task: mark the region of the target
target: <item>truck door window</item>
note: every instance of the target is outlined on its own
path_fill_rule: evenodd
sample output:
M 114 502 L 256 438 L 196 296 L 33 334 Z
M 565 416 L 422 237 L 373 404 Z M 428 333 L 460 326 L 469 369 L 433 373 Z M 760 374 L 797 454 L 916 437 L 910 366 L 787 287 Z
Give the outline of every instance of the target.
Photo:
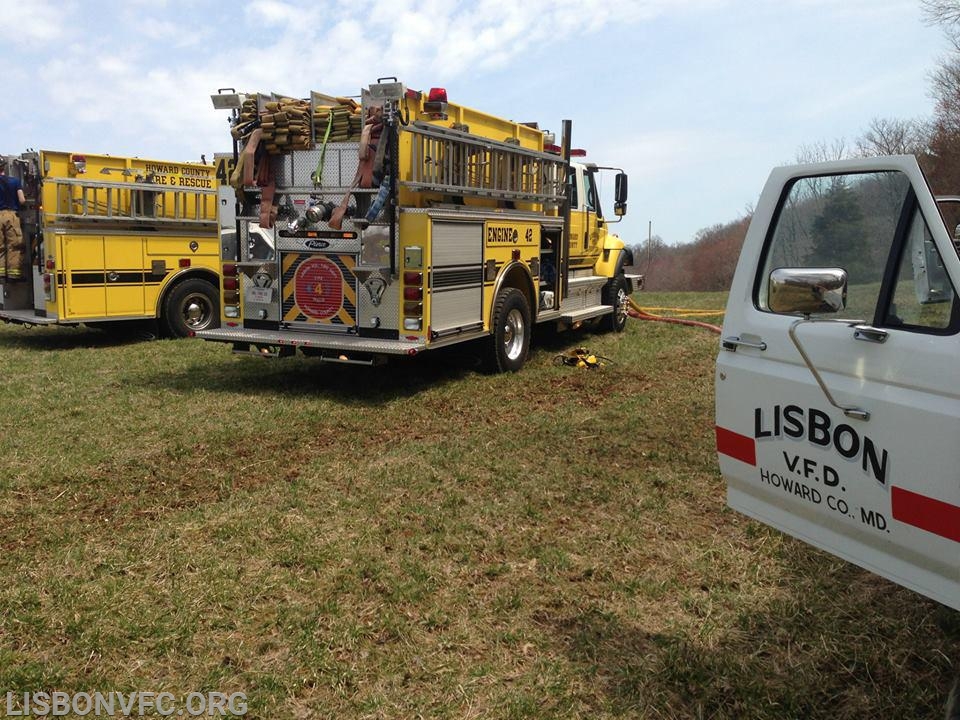
M 908 177 L 898 172 L 867 173 L 800 178 L 789 185 L 767 242 L 766 256 L 756 283 L 755 303 L 761 310 L 767 310 L 767 284 L 771 270 L 782 268 L 842 267 L 848 273 L 848 298 L 846 316 L 872 321 L 875 315 L 888 256 L 896 238 L 905 202 L 912 194 Z
M 955 294 L 927 224 L 918 210 L 914 210 L 896 274 L 892 299 L 884 317 L 884 324 L 893 327 L 944 330 L 950 327 L 955 305 Z
M 848 274 L 847 306 L 844 316 L 884 326 L 923 332 L 947 332 L 958 327 L 960 313 L 955 313 L 955 293 L 909 180 L 904 173 L 885 171 L 800 178 L 787 187 L 775 223 L 768 236 L 765 259 L 756 282 L 755 303 L 759 309 L 769 311 L 767 286 L 770 272 L 778 268 L 843 268 Z

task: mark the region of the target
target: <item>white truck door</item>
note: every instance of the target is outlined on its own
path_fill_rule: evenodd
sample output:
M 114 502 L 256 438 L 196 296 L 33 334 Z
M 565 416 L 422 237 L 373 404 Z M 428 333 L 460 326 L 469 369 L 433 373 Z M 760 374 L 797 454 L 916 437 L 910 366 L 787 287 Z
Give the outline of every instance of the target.
M 749 229 L 731 288 L 716 369 L 716 434 L 720 469 L 727 481 L 729 506 L 954 608 L 960 610 L 960 306 L 955 289 L 960 287 L 960 261 L 916 160 L 911 155 L 775 169 L 769 178 Z M 835 315 L 814 315 L 811 323 L 770 301 L 772 271 L 788 281 L 773 286 L 797 294 L 799 306 L 823 290 L 808 279 L 827 268 L 844 270 L 847 281 L 846 309 Z

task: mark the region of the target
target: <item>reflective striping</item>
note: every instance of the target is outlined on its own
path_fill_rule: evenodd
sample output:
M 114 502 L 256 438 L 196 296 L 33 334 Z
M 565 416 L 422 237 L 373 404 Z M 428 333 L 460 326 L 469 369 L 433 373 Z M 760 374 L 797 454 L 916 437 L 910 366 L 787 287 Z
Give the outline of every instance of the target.
M 75 286 L 84 285 L 102 285 L 106 284 L 106 273 L 102 272 L 71 272 L 70 279 L 71 284 Z
M 464 286 L 475 286 L 483 283 L 483 268 L 480 266 L 467 268 L 434 268 L 431 275 L 431 287 L 435 289 Z
M 110 285 L 138 285 L 142 284 L 151 285 L 160 285 L 164 280 L 166 275 L 158 275 L 149 270 L 97 270 L 95 271 L 74 271 L 69 274 L 70 285 L 77 286 Z M 57 273 L 58 281 L 61 285 L 63 281 L 63 273 Z
M 756 444 L 753 438 L 716 426 L 716 443 L 718 452 L 750 465 L 756 466 Z
M 956 542 L 960 542 L 960 507 L 898 487 L 894 486 L 891 489 L 891 502 L 893 518 L 899 521 Z

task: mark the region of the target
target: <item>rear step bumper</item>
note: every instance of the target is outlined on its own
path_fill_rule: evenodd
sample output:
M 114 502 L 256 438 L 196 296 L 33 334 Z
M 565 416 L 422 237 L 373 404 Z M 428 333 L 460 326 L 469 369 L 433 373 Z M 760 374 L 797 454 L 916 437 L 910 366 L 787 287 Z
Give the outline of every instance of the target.
M 593 318 L 602 316 L 613 312 L 614 307 L 606 305 L 597 305 L 591 307 L 570 311 L 561 311 L 560 319 L 567 322 L 578 322 Z
M 4 310 L 0 309 L 0 321 L 5 322 L 10 322 L 18 324 L 33 325 L 50 325 L 59 323 L 58 318 L 41 316 L 37 315 L 34 310 Z
M 196 337 L 209 341 L 248 344 L 256 346 L 282 346 L 336 350 L 345 353 L 360 353 L 378 355 L 414 355 L 426 349 L 426 342 L 422 338 L 415 341 L 357 337 L 353 335 L 339 334 L 335 335 L 290 331 L 274 332 L 261 330 L 220 328 L 197 332 Z

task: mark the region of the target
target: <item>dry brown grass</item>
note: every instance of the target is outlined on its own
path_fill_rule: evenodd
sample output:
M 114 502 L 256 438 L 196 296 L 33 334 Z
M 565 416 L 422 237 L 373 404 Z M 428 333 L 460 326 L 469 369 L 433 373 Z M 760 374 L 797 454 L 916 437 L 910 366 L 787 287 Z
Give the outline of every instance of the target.
M 541 338 L 529 365 L 518 375 L 490 376 L 476 371 L 469 351 L 448 352 L 379 370 L 330 367 L 303 360 L 273 362 L 231 357 L 225 347 L 192 341 L 118 342 L 89 331 L 0 329 L 1 397 L 6 419 L 0 452 L 0 690 L 246 692 L 252 718 L 523 718 L 527 717 L 784 718 L 937 717 L 960 656 L 960 621 L 955 613 L 726 510 L 713 449 L 712 367 L 717 338 L 700 330 L 633 322 L 622 336 L 581 334 Z M 555 366 L 553 355 L 579 343 L 615 361 L 598 371 Z M 717 297 L 654 298 L 656 304 L 717 303 Z

